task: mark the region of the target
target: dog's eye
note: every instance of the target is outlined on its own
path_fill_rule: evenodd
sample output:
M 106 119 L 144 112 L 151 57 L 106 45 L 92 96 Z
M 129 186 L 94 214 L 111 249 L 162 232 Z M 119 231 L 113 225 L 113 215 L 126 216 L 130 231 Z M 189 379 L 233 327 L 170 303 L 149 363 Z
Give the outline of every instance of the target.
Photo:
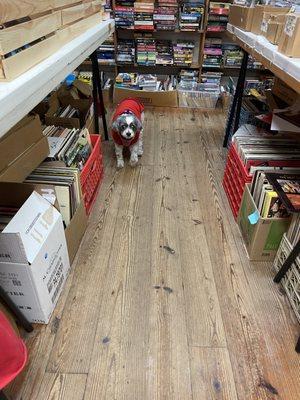
M 121 124 L 121 130 L 125 130 L 127 127 L 127 126 L 123 124 L 122 126 Z
M 136 127 L 135 126 L 132 122 L 130 125 L 130 128 L 133 130 L 135 130 Z

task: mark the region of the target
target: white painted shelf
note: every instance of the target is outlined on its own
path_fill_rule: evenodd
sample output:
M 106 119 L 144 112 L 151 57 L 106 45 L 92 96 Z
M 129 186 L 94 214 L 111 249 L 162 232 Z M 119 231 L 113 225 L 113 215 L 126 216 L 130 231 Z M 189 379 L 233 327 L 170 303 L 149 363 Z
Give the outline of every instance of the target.
M 90 55 L 114 32 L 115 27 L 114 20 L 110 19 L 102 22 L 71 41 L 51 56 L 14 80 L 10 82 L 0 83 L 0 138 L 29 112 L 57 86 L 62 81 L 72 72 Z

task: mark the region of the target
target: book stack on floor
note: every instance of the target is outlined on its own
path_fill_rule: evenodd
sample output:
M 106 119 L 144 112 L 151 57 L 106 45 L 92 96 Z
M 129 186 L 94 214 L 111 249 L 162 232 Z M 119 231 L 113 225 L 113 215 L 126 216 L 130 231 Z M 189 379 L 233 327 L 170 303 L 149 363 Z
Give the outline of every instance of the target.
M 204 52 L 204 56 L 203 65 L 204 67 L 217 68 L 221 68 L 223 59 L 222 40 L 223 39 L 217 38 L 207 38 L 205 39 Z
M 138 74 L 134 73 L 119 73 L 116 78 L 115 81 L 115 86 L 121 88 L 125 88 L 138 90 L 139 88 L 137 81 L 138 77 Z
M 154 39 L 141 38 L 136 40 L 136 60 L 138 65 L 147 66 L 154 66 L 156 63 L 156 43 Z
M 138 76 L 138 85 L 140 90 L 152 91 L 156 91 L 159 90 L 160 83 L 158 80 L 157 76 L 149 74 L 142 74 Z
M 199 75 L 199 71 L 197 70 L 187 69 L 189 70 L 182 69 L 179 74 L 179 81 L 181 85 L 182 88 L 190 88 L 192 83 L 196 84 L 198 83 Z
M 183 66 L 188 66 L 192 64 L 193 60 L 193 54 L 195 45 L 194 42 L 188 41 L 177 41 L 173 46 L 174 65 Z
M 115 63 L 115 49 L 114 44 L 113 37 L 111 37 L 105 41 L 101 45 L 97 50 L 97 54 L 98 62 L 101 64 L 105 64 L 114 65 Z
M 173 65 L 174 61 L 173 56 L 173 48 L 172 41 L 160 41 L 160 40 L 156 42 L 156 65 Z
M 126 88 L 135 90 L 156 91 L 164 91 L 175 90 L 177 81 L 173 75 L 169 76 L 160 76 L 148 74 L 119 73 L 116 79 L 116 87 L 121 88 Z
M 125 29 L 133 29 L 134 27 L 134 0 L 118 0 L 116 5 L 115 6 L 114 11 L 116 28 L 117 27 Z
M 118 41 L 117 50 L 117 62 L 121 64 L 133 64 L 135 61 L 135 41 L 133 40 L 120 40 Z
M 229 8 L 229 3 L 210 2 L 210 7 L 208 20 L 207 31 L 216 32 L 222 32 L 226 30 L 227 22 L 228 22 Z
M 181 31 L 197 31 L 203 28 L 204 8 L 204 0 L 183 0 L 181 4 L 180 10 L 179 23 L 179 27 Z
M 155 28 L 156 30 L 171 31 L 176 29 L 177 22 L 178 8 L 178 4 L 177 0 L 158 0 L 157 5 L 154 11 L 154 16 L 153 16 Z
M 134 2 L 134 29 L 136 30 L 153 31 L 154 29 L 153 17 L 154 11 L 154 1 L 149 0 L 147 1 L 143 0 L 139 1 L 139 0 Z

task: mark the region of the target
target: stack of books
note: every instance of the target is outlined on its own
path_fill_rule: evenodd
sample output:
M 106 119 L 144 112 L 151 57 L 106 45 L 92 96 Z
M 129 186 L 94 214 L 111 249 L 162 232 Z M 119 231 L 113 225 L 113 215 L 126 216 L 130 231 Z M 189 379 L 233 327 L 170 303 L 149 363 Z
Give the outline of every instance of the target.
M 163 30 L 168 31 L 175 30 L 177 25 L 178 5 L 177 0 L 158 0 L 158 4 L 154 11 L 154 15 L 153 17 L 156 30 Z
M 221 83 L 222 73 L 214 72 L 206 72 L 201 75 L 200 82 L 201 90 L 205 92 L 207 92 L 219 94 L 220 92 L 220 85 Z
M 220 32 L 225 31 L 228 23 L 229 7 L 230 3 L 210 2 L 210 7 L 208 21 L 207 31 Z
M 81 202 L 81 196 L 80 173 L 78 169 L 76 168 L 65 167 L 58 162 L 51 162 L 42 164 L 28 176 L 25 182 L 28 183 L 54 185 L 60 210 L 65 227 L 67 227 Z
M 150 0 L 146 2 L 145 0 L 139 1 L 139 0 L 134 3 L 134 29 L 136 30 L 140 30 L 153 31 L 154 29 L 153 17 L 154 11 L 154 0 L 152 1 Z
M 174 65 L 178 65 L 187 66 L 192 64 L 193 60 L 193 54 L 195 45 L 194 42 L 186 41 L 176 41 L 178 42 L 173 45 Z
M 43 129 L 43 134 L 47 137 L 49 145 L 50 151 L 48 158 L 48 160 L 53 160 L 62 161 L 65 166 L 78 168 L 82 170 L 92 151 L 92 147 L 88 129 L 78 129 L 74 128 L 72 129 L 54 126 L 45 126 Z
M 243 52 L 242 52 L 240 47 L 237 45 L 230 43 L 223 43 L 222 48 L 223 46 L 224 60 L 224 66 L 230 68 L 237 68 L 241 66 L 243 56 Z
M 222 68 L 223 56 L 222 43 L 222 39 L 218 38 L 206 38 L 204 48 L 204 54 L 203 65 L 204 67 L 217 68 Z
M 165 40 L 167 41 L 157 41 L 156 44 L 156 65 L 173 65 L 174 61 L 173 60 L 173 48 L 172 43 L 173 42 Z
M 115 51 L 114 42 L 112 36 L 105 41 L 103 43 L 98 49 L 97 51 L 97 55 L 99 63 L 104 64 L 108 64 L 112 65 L 115 64 Z
M 138 74 L 134 73 L 119 73 L 116 78 L 115 82 L 117 87 L 132 89 L 139 89 L 139 86 L 137 81 L 138 79 Z
M 156 43 L 154 39 L 150 39 L 142 38 L 141 39 L 137 39 L 136 54 L 137 62 L 138 65 L 149 66 L 154 66 L 156 63 Z
M 138 76 L 138 83 L 139 87 L 141 90 L 154 91 L 158 90 L 158 86 L 159 84 L 157 76 L 148 74 L 146 75 L 142 74 Z
M 54 117 L 67 118 L 80 118 L 80 115 L 79 110 L 70 105 L 66 106 L 63 106 L 59 107 L 57 111 L 53 114 Z
M 135 44 L 134 40 L 120 40 L 118 41 L 117 50 L 117 62 L 123 64 L 133 64 L 135 61 Z
M 181 4 L 180 10 L 179 27 L 181 31 L 197 31 L 202 28 L 202 24 L 204 12 L 204 0 L 184 0 Z
M 133 29 L 134 27 L 134 10 L 133 6 L 134 4 L 134 0 L 118 0 L 116 5 L 114 9 L 116 27 L 122 28 L 125 29 Z

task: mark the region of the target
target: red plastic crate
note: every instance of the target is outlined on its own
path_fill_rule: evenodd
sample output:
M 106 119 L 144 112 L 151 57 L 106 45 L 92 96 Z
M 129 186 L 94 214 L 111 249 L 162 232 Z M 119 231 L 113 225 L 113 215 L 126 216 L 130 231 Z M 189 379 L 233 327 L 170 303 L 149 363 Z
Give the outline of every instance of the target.
M 104 172 L 103 167 L 103 161 L 101 145 L 101 139 L 100 135 L 91 135 L 91 141 L 93 149 L 91 154 L 82 171 L 81 172 L 81 182 L 83 198 L 85 205 L 87 213 L 89 214 L 98 192 L 102 181 Z
M 238 154 L 234 145 L 232 145 L 229 150 L 225 170 L 223 181 L 223 186 L 229 201 L 230 206 L 232 210 L 234 217 L 237 218 L 242 199 L 243 194 L 246 183 L 252 183 L 252 175 L 249 174 L 244 165 Z

